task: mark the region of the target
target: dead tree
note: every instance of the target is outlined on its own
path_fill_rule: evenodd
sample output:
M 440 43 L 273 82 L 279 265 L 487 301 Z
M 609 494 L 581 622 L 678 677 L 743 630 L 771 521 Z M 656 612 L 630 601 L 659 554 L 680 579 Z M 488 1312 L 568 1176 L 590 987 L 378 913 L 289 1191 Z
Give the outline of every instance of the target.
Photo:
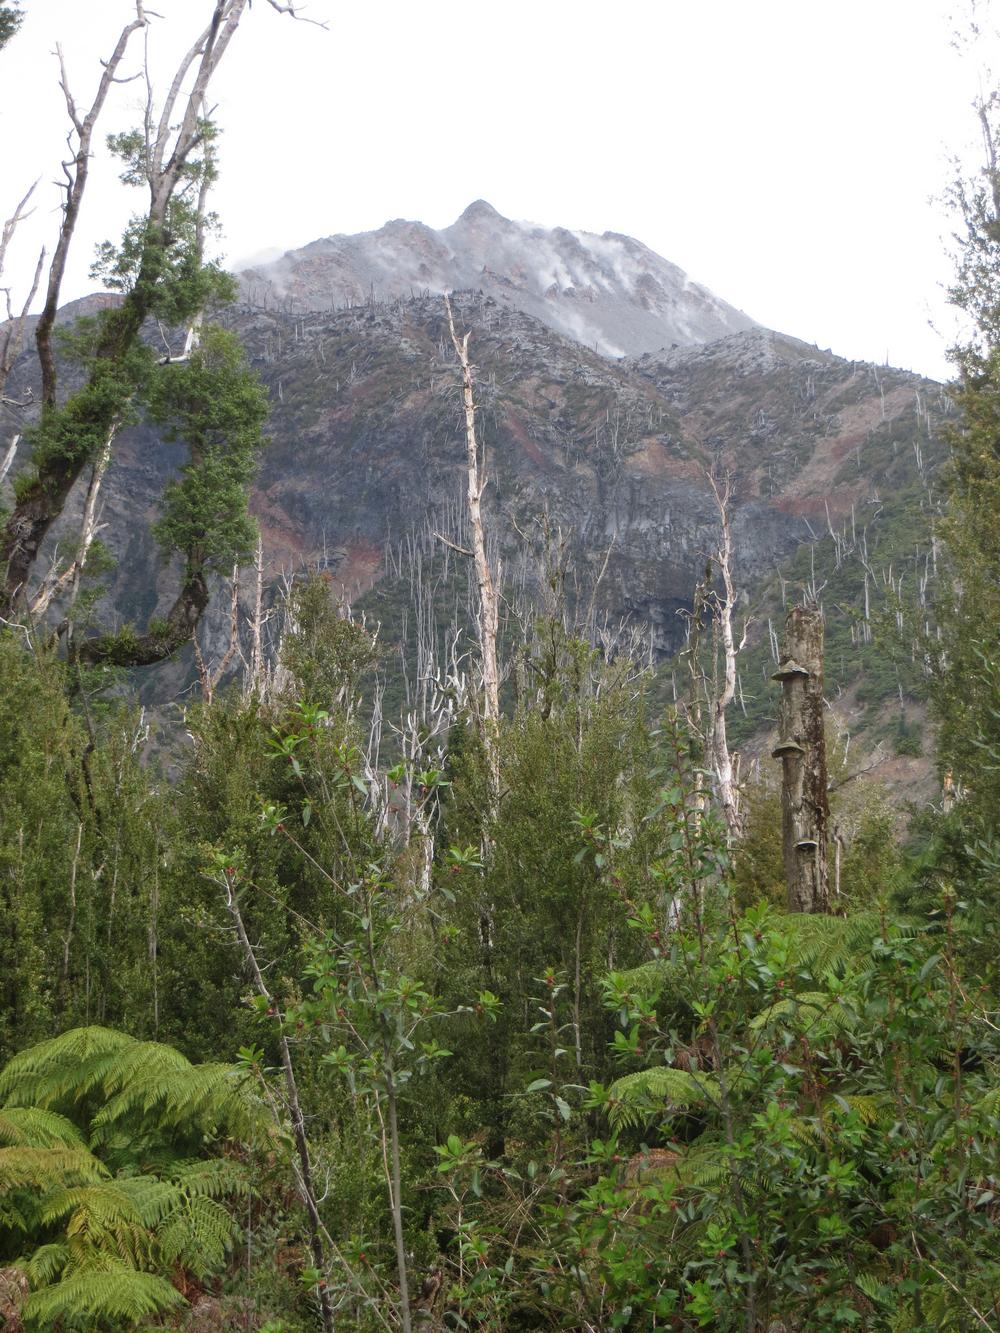
M 727 734 L 727 711 L 735 696 L 737 683 L 737 659 L 746 642 L 749 619 L 745 621 L 739 643 L 734 636 L 733 617 L 737 599 L 732 573 L 732 536 L 729 518 L 729 502 L 731 495 L 731 482 L 728 474 L 721 492 L 714 476 L 709 474 L 708 479 L 720 517 L 721 537 L 714 559 L 722 584 L 722 592 L 712 589 L 706 596 L 705 601 L 712 614 L 721 644 L 723 659 L 723 680 L 710 702 L 711 714 L 708 750 L 717 799 L 726 823 L 729 841 L 736 841 L 742 836 L 744 822 L 741 810 L 737 757 L 730 751 Z
M 15 310 L 10 288 L 1 286 L 5 308 L 5 324 L 0 333 L 0 405 L 22 408 L 30 405 L 30 395 L 23 401 L 11 400 L 5 395 L 7 379 L 22 349 L 27 316 L 39 285 L 45 258 L 45 248 L 41 249 L 28 293 L 19 311 Z M 18 228 L 35 210 L 26 208 L 38 184 L 37 179 L 29 189 L 0 229 L 0 282 L 2 282 L 8 247 Z
M 781 683 L 780 738 L 772 754 L 783 762 L 782 792 L 783 846 L 788 911 L 816 913 L 829 911 L 828 841 L 829 807 L 824 722 L 823 676 L 823 618 L 818 606 L 794 606 L 786 618 L 784 647 L 779 668 L 771 678 Z
M 499 617 L 498 596 L 487 552 L 482 517 L 481 501 L 487 478 L 481 462 L 476 432 L 472 370 L 468 352 L 469 331 L 459 338 L 455 326 L 450 300 L 446 294 L 445 300 L 450 336 L 461 366 L 467 455 L 467 499 L 473 558 L 479 597 L 477 615 L 482 681 L 482 731 L 489 778 L 491 804 L 494 813 L 499 799 L 499 764 L 496 743 L 496 729 L 499 719 L 499 679 L 497 645 Z

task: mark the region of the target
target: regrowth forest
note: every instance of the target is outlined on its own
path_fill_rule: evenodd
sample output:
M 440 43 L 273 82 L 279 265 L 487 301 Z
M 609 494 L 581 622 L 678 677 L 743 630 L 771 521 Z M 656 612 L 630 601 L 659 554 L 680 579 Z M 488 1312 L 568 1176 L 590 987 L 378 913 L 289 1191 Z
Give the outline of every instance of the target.
M 160 21 L 139 2 L 89 91 L 63 83 L 71 146 L 58 231 L 0 327 L 0 617 L 0 1324 L 8 1330 L 613 1330 L 1000 1330 L 1000 190 L 998 93 L 978 102 L 987 161 L 952 187 L 959 244 L 952 297 L 969 331 L 954 352 L 946 459 L 936 484 L 934 584 L 917 598 L 885 579 L 881 614 L 869 613 L 869 585 L 825 584 L 807 557 L 768 635 L 739 590 L 738 472 L 708 469 L 715 539 L 694 561 L 683 648 L 664 661 L 633 625 L 611 626 L 596 613 L 602 568 L 578 570 L 567 534 L 545 512 L 518 534 L 540 575 L 512 584 L 492 486 L 472 300 L 440 298 L 432 315 L 449 376 L 440 426 L 465 491 L 450 528 L 428 538 L 457 572 L 460 597 L 426 591 L 393 614 L 418 626 L 403 667 L 371 608 L 347 605 L 326 570 L 297 569 L 270 581 L 248 496 L 268 433 L 268 393 L 225 315 L 236 284 L 210 257 L 215 223 L 207 202 L 223 151 L 210 118 L 212 80 L 240 24 L 299 24 L 294 5 L 217 0 L 165 88 L 146 75 L 139 124 L 106 126 L 104 104 Z M 102 487 L 130 426 L 149 427 L 176 461 L 145 536 L 173 580 L 166 606 L 127 622 L 108 613 Z M 865 652 L 870 684 L 884 668 L 900 698 L 900 752 L 927 723 L 938 799 L 905 807 L 838 735 L 825 688 L 831 642 Z M 138 205 L 126 234 L 102 246 L 94 269 L 107 296 L 74 320 L 60 316 L 62 277 L 96 152 L 114 153 Z M 745 662 L 769 649 L 764 729 L 744 705 Z M 18 7 L 0 5 L 0 61 L 17 58 Z M 150 704 L 148 675 L 173 662 L 176 697 Z M 31 191 L 4 227 L 0 255 L 31 213 Z M 24 390 L 26 356 L 41 388 Z

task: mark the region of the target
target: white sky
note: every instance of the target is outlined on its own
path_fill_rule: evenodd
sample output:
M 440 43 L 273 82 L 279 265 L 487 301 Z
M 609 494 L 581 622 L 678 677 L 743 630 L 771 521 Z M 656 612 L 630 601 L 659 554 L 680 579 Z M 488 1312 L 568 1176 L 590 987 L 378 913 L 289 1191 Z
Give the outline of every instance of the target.
M 441 228 L 480 196 L 509 216 L 573 228 L 630 233 L 761 322 L 849 356 L 893 363 L 943 377 L 949 316 L 941 292 L 951 269 L 944 253 L 949 221 L 932 199 L 949 180 L 948 155 L 975 138 L 970 104 L 977 76 L 952 50 L 949 0 L 493 0 L 311 0 L 307 13 L 330 21 L 330 32 L 284 19 L 257 0 L 225 58 L 213 91 L 224 132 L 214 206 L 223 219 L 225 252 L 234 264 L 271 246 L 287 250 L 324 235 L 376 228 L 389 218 L 410 217 Z M 55 180 L 67 130 L 51 49 L 61 41 L 78 102 L 89 105 L 104 56 L 133 11 L 129 0 L 27 0 L 23 30 L 0 56 L 0 215 L 6 217 L 31 179 Z M 87 272 L 97 240 L 116 237 L 141 196 L 120 186 L 101 149 L 64 292 L 66 300 L 95 288 Z M 147 0 L 163 17 L 150 32 L 151 49 L 160 67 L 190 42 L 211 11 L 210 0 Z M 7 271 L 20 281 L 56 228 L 57 195 L 49 185 Z M 119 88 L 103 131 L 138 123 L 139 84 Z

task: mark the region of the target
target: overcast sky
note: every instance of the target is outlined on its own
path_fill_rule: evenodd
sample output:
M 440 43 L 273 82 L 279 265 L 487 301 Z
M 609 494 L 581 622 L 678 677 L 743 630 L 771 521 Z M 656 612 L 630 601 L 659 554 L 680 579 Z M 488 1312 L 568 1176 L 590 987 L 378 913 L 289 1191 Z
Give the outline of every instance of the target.
M 372 229 L 397 216 L 447 226 L 474 198 L 484 197 L 506 216 L 579 229 L 630 233 L 759 321 L 850 357 L 878 360 L 945 376 L 948 218 L 936 202 L 949 178 L 948 156 L 973 141 L 976 72 L 950 48 L 954 4 L 941 0 L 508 0 L 311 0 L 306 13 L 329 22 L 329 31 L 291 22 L 256 0 L 226 56 L 213 92 L 224 133 L 220 151 L 222 176 L 214 198 L 230 263 L 334 233 Z M 57 222 L 54 187 L 67 130 L 52 50 L 61 41 L 77 100 L 89 104 L 104 55 L 133 11 L 129 0 L 27 0 L 24 28 L 0 57 L 0 212 L 7 217 L 23 188 L 41 174 L 40 206 L 21 234 L 12 272 L 21 279 L 39 243 L 50 242 Z M 96 241 L 115 237 L 141 196 L 118 185 L 113 165 L 97 162 L 64 293 L 67 299 L 94 289 L 87 273 Z M 148 35 L 154 67 L 163 72 L 211 13 L 210 0 L 147 0 L 161 14 Z M 108 111 L 104 131 L 137 123 L 138 85 L 125 85 Z

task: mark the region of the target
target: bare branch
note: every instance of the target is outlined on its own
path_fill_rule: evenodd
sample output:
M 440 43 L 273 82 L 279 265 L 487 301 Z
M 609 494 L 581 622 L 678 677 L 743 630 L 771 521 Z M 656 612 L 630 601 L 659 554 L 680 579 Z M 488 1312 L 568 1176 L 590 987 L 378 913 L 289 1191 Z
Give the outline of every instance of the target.
M 37 178 L 29 188 L 25 195 L 17 205 L 11 217 L 6 220 L 0 233 L 0 276 L 3 272 L 5 259 L 8 246 L 19 224 L 33 213 L 33 209 L 25 211 L 28 203 L 41 178 Z
M 45 301 L 35 334 L 42 375 L 42 402 L 45 407 L 55 406 L 57 375 L 51 341 L 67 259 L 87 183 L 94 130 L 132 35 L 147 24 L 140 5 L 135 19 L 123 28 L 110 59 L 106 62 L 93 103 L 81 120 L 70 89 L 61 50 L 56 48 L 60 66 L 60 78 L 69 116 L 77 135 L 77 143 L 73 161 L 63 164 L 66 177 L 63 218 L 48 275 Z
M 0 465 L 0 484 L 2 484 L 8 473 L 13 463 L 21 436 L 19 434 L 15 434 Z
M 25 326 L 29 311 L 39 285 L 46 252 L 44 248 L 40 252 L 29 291 L 19 313 L 15 316 L 12 305 L 10 290 L 4 287 L 7 318 L 7 323 L 0 341 L 0 400 L 9 405 L 26 406 L 27 403 L 13 404 L 4 395 L 7 378 L 23 346 Z M 25 208 L 38 184 L 36 180 L 19 203 L 11 217 L 6 220 L 0 233 L 0 275 L 2 275 L 8 246 L 19 224 L 34 212 Z
M 441 541 L 445 545 L 465 557 L 474 558 L 474 552 L 454 542 L 436 530 L 433 533 L 434 537 Z
M 301 22 L 305 22 L 329 31 L 329 22 L 312 19 L 305 16 L 295 4 L 282 4 L 277 0 L 268 0 L 268 4 L 278 13 L 287 14 Z

